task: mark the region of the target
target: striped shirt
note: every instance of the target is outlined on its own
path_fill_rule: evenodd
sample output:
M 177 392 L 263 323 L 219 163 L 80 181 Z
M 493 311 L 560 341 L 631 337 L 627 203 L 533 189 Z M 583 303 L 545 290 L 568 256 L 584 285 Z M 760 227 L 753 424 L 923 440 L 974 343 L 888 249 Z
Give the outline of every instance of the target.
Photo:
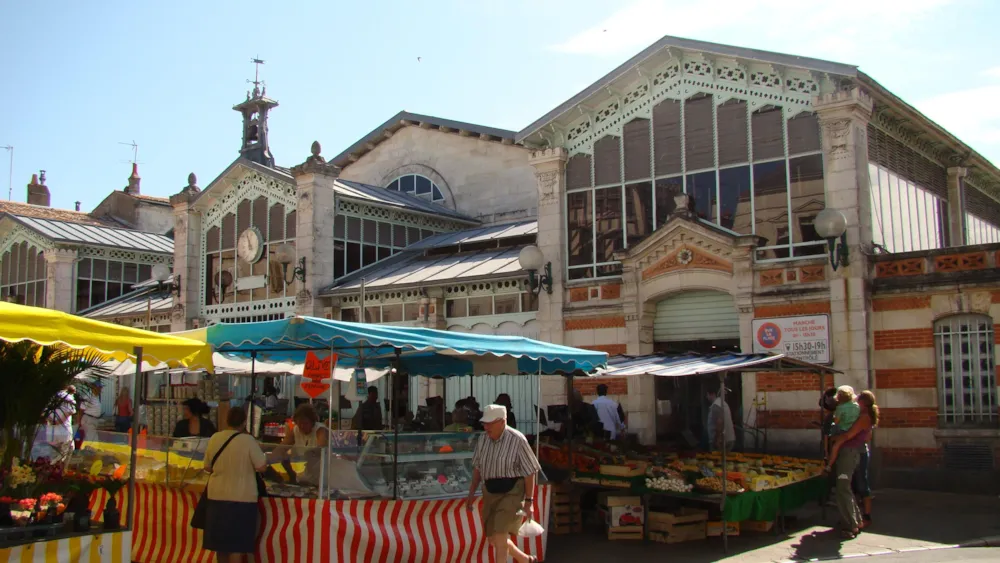
M 484 433 L 477 442 L 472 461 L 473 466 L 478 469 L 483 479 L 526 477 L 537 473 L 541 468 L 524 435 L 517 430 L 506 426 L 499 439 L 494 440 Z

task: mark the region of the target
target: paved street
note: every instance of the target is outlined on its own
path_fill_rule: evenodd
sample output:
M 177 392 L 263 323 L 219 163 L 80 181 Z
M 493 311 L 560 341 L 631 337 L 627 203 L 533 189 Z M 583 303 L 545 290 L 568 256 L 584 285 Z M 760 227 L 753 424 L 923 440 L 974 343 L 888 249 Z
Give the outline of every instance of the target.
M 730 563 L 758 563 L 875 555 L 881 556 L 929 547 L 952 545 L 979 538 L 1000 535 L 1000 498 L 993 496 L 976 496 L 896 490 L 876 491 L 873 526 L 854 540 L 842 541 L 833 526 L 837 523 L 836 508 L 828 507 L 824 521 L 817 507 L 802 510 L 789 522 L 786 534 L 765 533 L 745 534 L 730 539 L 728 555 L 724 554 L 720 538 L 670 545 L 629 541 L 608 541 L 598 529 L 574 536 L 550 536 L 548 561 L 552 563 L 605 563 L 611 561 L 627 561 L 634 563 L 665 560 L 668 556 L 671 562 L 700 563 L 723 561 Z M 945 550 L 943 555 L 920 551 L 906 554 L 905 561 L 952 561 L 967 550 Z M 972 561 L 1000 560 L 1000 550 L 996 550 L 992 559 L 968 559 Z

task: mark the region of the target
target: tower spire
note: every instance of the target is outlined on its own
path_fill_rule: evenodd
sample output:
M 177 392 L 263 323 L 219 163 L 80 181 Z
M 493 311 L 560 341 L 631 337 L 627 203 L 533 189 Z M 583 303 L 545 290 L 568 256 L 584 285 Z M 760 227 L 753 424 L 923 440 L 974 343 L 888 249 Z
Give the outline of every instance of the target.
M 252 57 L 251 61 L 255 66 L 255 78 L 246 82 L 253 84 L 253 90 L 247 93 L 247 97 L 245 101 L 233 107 L 236 111 L 240 112 L 243 118 L 243 138 L 240 154 L 244 158 L 270 167 L 274 167 L 274 159 L 269 150 L 267 119 L 269 110 L 279 106 L 277 102 L 266 97 L 266 87 L 260 76 L 260 67 L 266 62 L 258 57 Z

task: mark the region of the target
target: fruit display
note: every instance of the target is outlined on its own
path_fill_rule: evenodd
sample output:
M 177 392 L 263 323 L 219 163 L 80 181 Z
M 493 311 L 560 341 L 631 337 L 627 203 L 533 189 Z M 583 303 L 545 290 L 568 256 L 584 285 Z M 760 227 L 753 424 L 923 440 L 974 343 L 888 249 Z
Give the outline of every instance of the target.
M 645 481 L 647 488 L 655 490 L 685 493 L 690 492 L 694 487 L 688 484 L 685 480 L 678 478 L 656 477 L 648 477 Z
M 650 465 L 646 470 L 646 476 L 653 479 L 663 478 L 668 479 L 674 479 L 684 481 L 684 476 L 679 470 L 675 469 L 671 466 Z
M 723 482 L 721 478 L 717 477 L 703 477 L 695 481 L 695 486 L 700 490 L 712 493 L 723 493 Z M 737 482 L 727 479 L 726 492 L 730 494 L 746 492 Z

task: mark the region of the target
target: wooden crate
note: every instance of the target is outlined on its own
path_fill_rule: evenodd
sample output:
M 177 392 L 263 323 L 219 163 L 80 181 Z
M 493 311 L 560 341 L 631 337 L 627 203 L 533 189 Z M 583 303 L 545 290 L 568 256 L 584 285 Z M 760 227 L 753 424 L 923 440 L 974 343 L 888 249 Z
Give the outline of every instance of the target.
M 647 528 L 650 532 L 649 537 L 654 541 L 668 544 L 699 540 L 704 540 L 707 536 L 707 527 L 708 515 L 707 511 L 688 508 L 682 508 L 675 513 L 650 512 L 648 515 Z
M 624 527 L 609 527 L 607 535 L 608 539 L 613 541 L 620 540 L 643 540 L 643 528 L 640 526 L 626 526 Z
M 549 534 L 562 535 L 582 532 L 583 515 L 581 511 L 580 494 L 571 484 L 561 484 L 555 486 L 550 512 L 550 523 L 548 527 Z

